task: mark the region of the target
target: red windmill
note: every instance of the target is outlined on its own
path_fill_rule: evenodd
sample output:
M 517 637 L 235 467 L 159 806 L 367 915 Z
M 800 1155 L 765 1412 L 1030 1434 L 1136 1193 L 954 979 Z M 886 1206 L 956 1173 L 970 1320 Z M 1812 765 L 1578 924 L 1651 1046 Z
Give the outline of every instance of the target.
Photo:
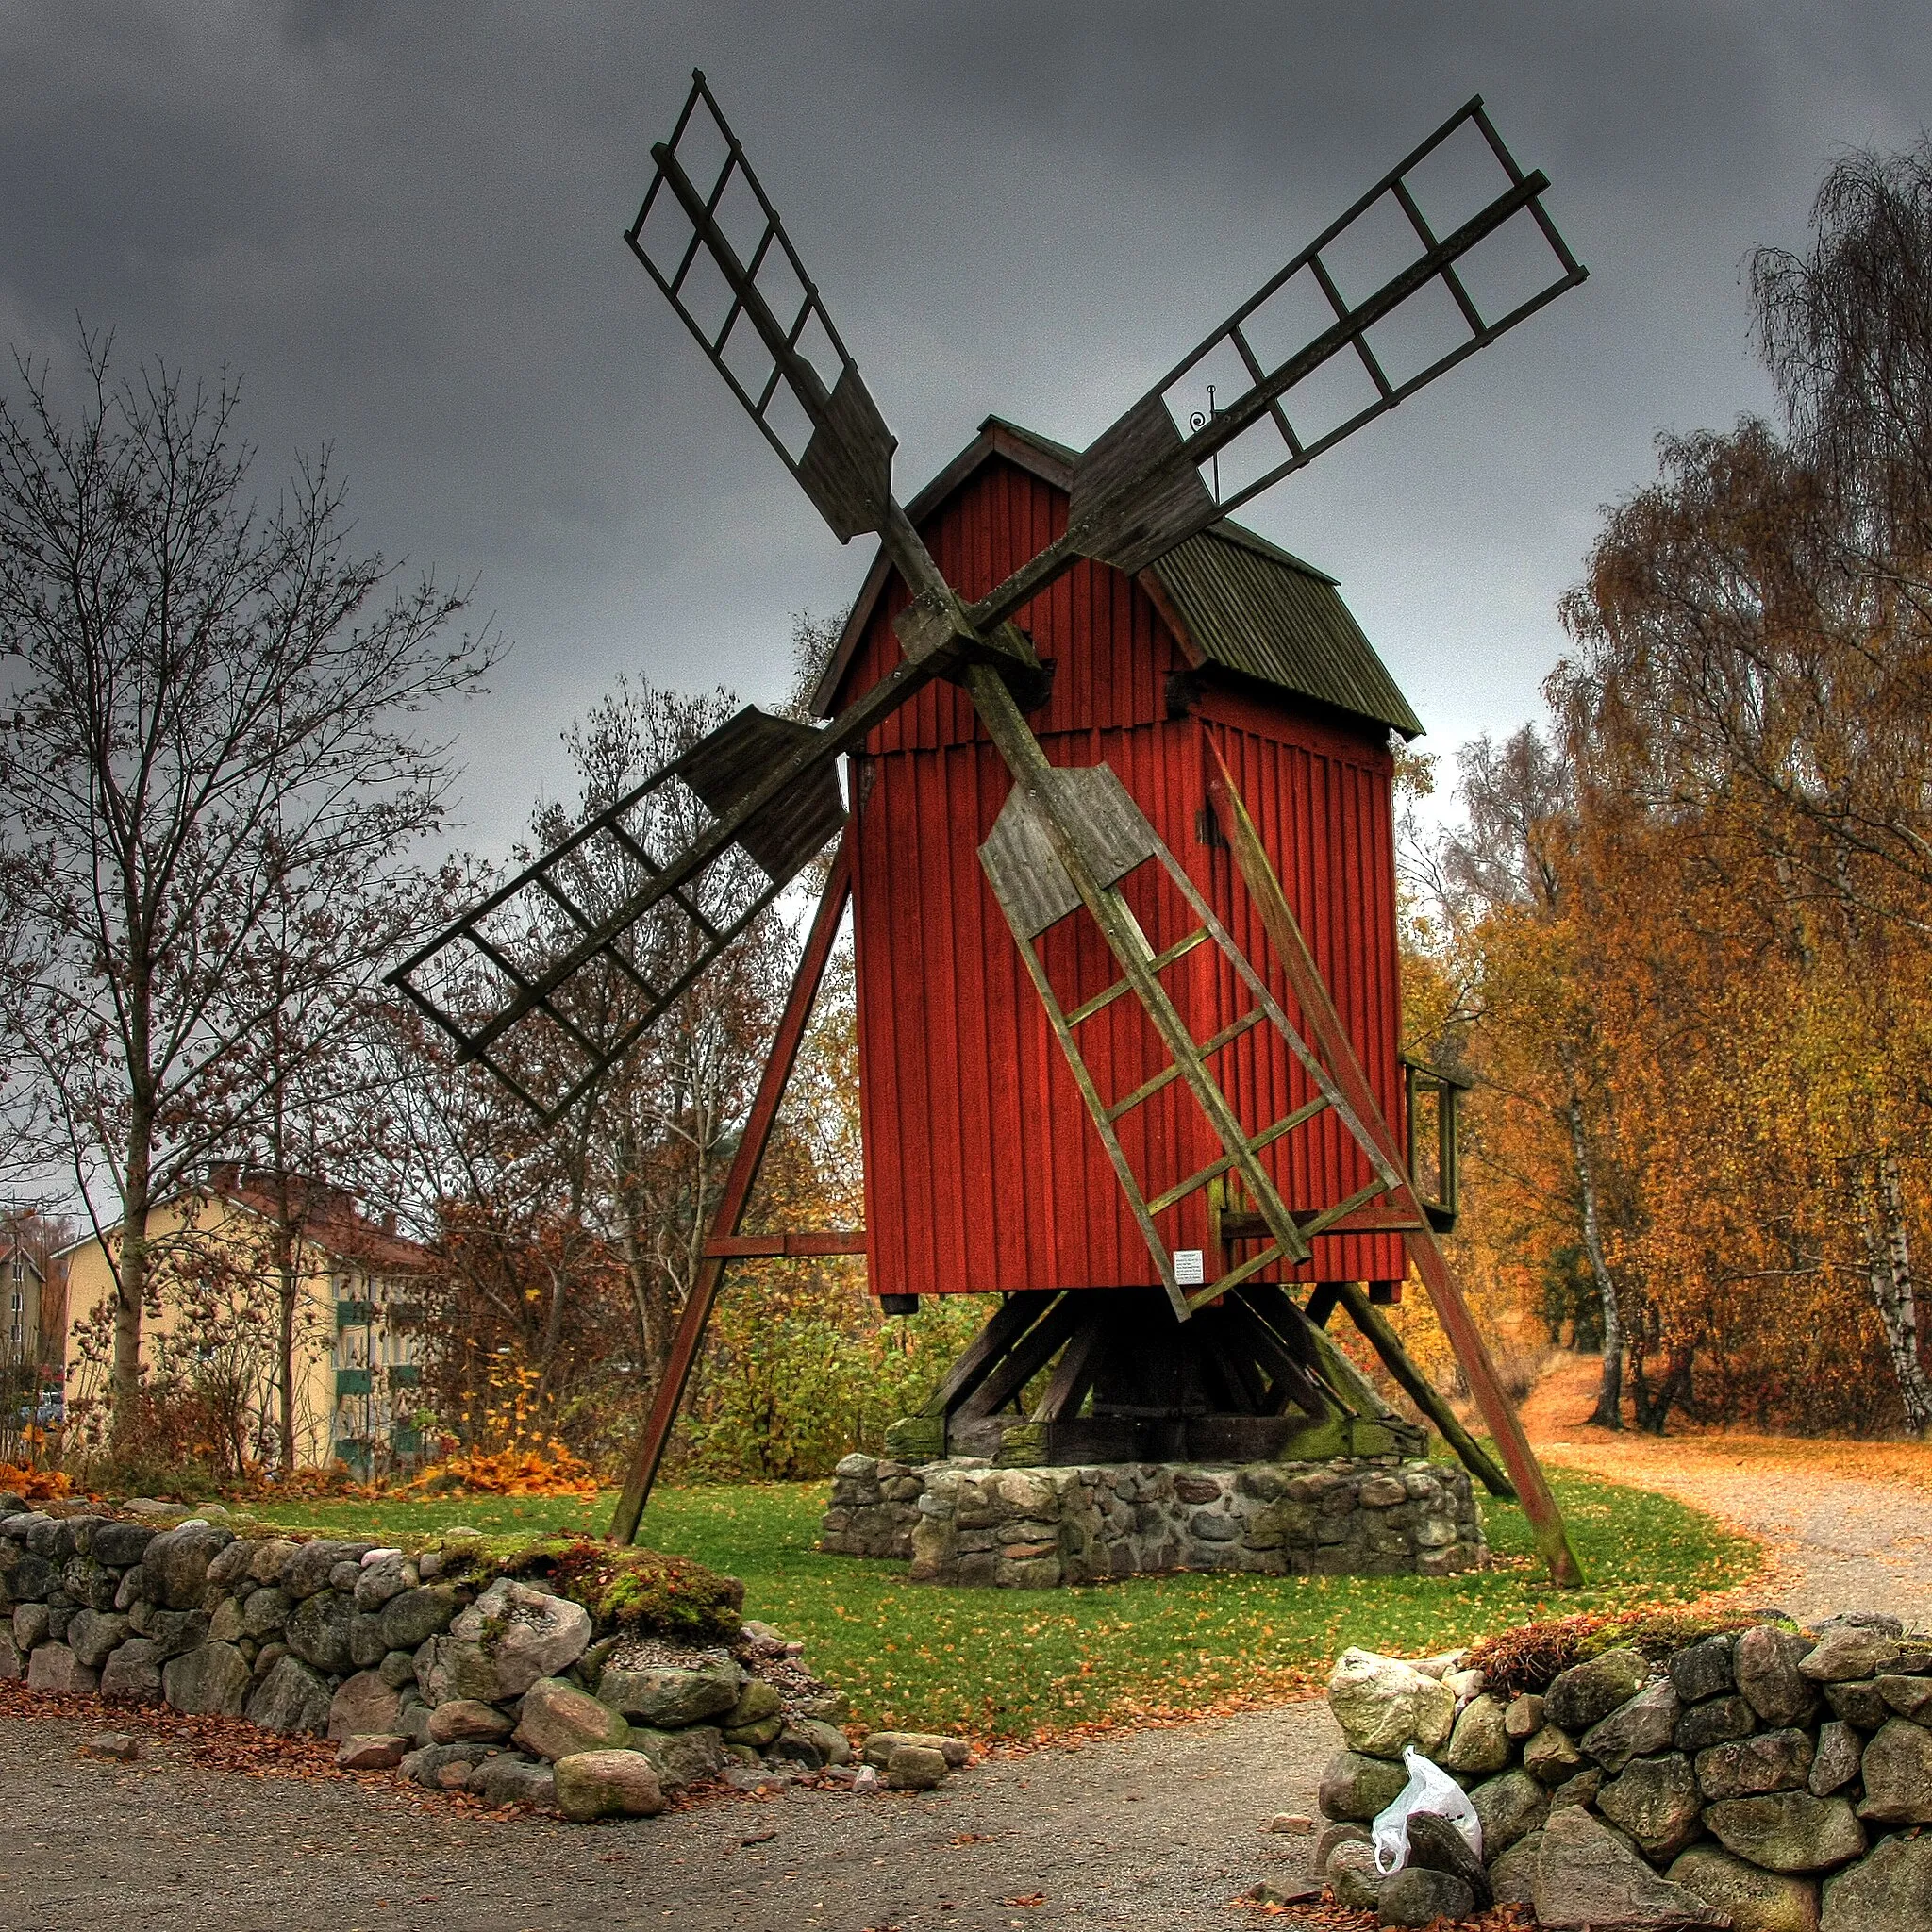
M 700 75 L 627 241 L 837 535 L 879 534 L 880 551 L 818 694 L 823 729 L 747 710 L 585 826 L 396 971 L 396 984 L 547 1119 L 570 1109 L 837 833 L 830 876 L 615 1528 L 632 1537 L 725 1265 L 736 1255 L 863 1247 L 874 1291 L 906 1313 L 926 1293 L 1000 1291 L 1002 1305 L 893 1449 L 1039 1462 L 1292 1456 L 1389 1448 L 1406 1430 L 1324 1332 L 1339 1304 L 1491 1489 L 1510 1487 L 1441 1404 L 1374 1307 L 1415 1262 L 1559 1581 L 1577 1577 L 1557 1509 L 1435 1239 L 1454 1199 L 1453 1093 L 1436 1078 L 1438 1202 L 1423 1199 L 1394 1124 L 1415 1127 L 1415 1074 L 1399 1056 L 1390 734 L 1421 728 L 1325 575 L 1224 520 L 1228 512 L 1491 341 L 1585 275 L 1477 100 L 1453 116 L 1083 453 L 996 422 L 904 510 L 891 493 L 891 436 Z M 854 906 L 868 1212 L 863 1236 L 745 1238 L 738 1223 L 847 900 Z M 1460 136 L 1502 183 L 1452 227 L 1431 226 L 1411 179 Z M 1523 231 L 1544 253 L 1542 273 L 1487 319 L 1466 272 L 1485 242 Z M 1394 270 L 1346 294 L 1331 261 L 1391 212 L 1407 239 Z M 1203 415 L 1183 406 L 1218 369 L 1236 400 Z M 667 845 L 672 800 L 699 803 L 705 829 Z M 1335 409 L 1333 377 L 1356 371 L 1361 393 Z M 1435 299 L 1449 333 L 1406 328 Z M 848 757 L 849 823 L 832 767 Z M 1014 1403 L 1050 1369 L 1029 1414 Z

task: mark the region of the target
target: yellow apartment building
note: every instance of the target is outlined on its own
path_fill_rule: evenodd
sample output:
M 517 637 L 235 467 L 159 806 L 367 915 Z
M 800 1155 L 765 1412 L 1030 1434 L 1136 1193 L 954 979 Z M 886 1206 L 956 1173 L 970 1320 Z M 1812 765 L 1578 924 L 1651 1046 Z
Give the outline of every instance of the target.
M 297 1464 L 316 1467 L 340 1458 L 358 1475 L 412 1466 L 424 1454 L 420 1414 L 422 1294 L 430 1257 L 421 1245 L 395 1233 L 392 1220 L 370 1220 L 348 1192 L 312 1179 L 291 1183 L 289 1199 L 300 1298 L 295 1327 Z M 253 1456 L 273 1462 L 280 1420 L 275 1380 L 278 1184 L 259 1172 L 227 1165 L 150 1210 L 149 1241 L 160 1291 L 160 1314 L 149 1310 L 143 1324 L 142 1359 L 151 1368 L 166 1363 L 192 1378 L 199 1367 L 223 1373 L 229 1387 L 246 1390 Z M 101 1340 L 109 1330 L 119 1229 L 110 1228 L 62 1250 L 68 1283 L 64 1362 L 69 1409 L 104 1392 Z

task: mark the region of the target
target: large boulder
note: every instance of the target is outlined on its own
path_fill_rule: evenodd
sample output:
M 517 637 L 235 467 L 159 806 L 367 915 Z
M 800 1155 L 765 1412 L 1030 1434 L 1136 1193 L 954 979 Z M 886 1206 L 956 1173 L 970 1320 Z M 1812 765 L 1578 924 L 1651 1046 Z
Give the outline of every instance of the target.
M 1334 1821 L 1369 1822 L 1400 1793 L 1408 1779 L 1403 1765 L 1344 1749 L 1331 1757 L 1320 1779 L 1317 1802 L 1323 1815 Z M 874 1761 L 868 1746 L 868 1761 Z
M 101 1672 L 99 1693 L 104 1699 L 150 1704 L 164 1702 L 163 1667 L 166 1656 L 148 1640 L 137 1637 L 125 1640 L 108 1656 Z
M 1691 1755 L 1715 1746 L 1749 1737 L 1757 1727 L 1757 1715 L 1742 1697 L 1734 1693 L 1718 1696 L 1686 1710 L 1676 1725 L 1673 1740 L 1676 1748 Z
M 1456 1720 L 1447 1749 L 1441 1760 L 1443 1767 L 1455 1773 L 1483 1776 L 1502 1770 L 1510 1762 L 1510 1741 L 1506 1725 L 1506 1707 L 1500 1700 L 1486 1693 L 1475 1696 Z
M 597 1681 L 597 1698 L 632 1721 L 658 1728 L 673 1729 L 722 1719 L 738 1705 L 743 1685 L 742 1674 L 735 1664 L 726 1661 L 699 1668 L 659 1666 L 607 1668 Z
M 1450 1689 L 1402 1661 L 1350 1647 L 1338 1660 L 1327 1686 L 1330 1708 L 1352 1750 L 1370 1756 L 1399 1759 L 1404 1747 L 1411 1744 L 1425 1754 L 1433 1754 L 1450 1734 L 1456 1716 L 1457 1698 Z
M 445 1665 L 455 1692 L 494 1703 L 520 1696 L 541 1679 L 554 1677 L 582 1656 L 591 1637 L 591 1619 L 584 1607 L 509 1578 L 499 1578 L 452 1622 Z
M 92 1695 L 98 1690 L 98 1675 L 96 1671 L 81 1662 L 74 1650 L 64 1642 L 51 1641 L 37 1645 L 27 1659 L 26 1683 L 29 1690 L 50 1695 L 67 1696 Z
M 351 1631 L 355 1613 L 352 1596 L 326 1589 L 302 1597 L 290 1616 L 283 1641 L 296 1657 L 326 1674 L 344 1675 L 356 1669 Z
M 1722 1634 L 1689 1646 L 1674 1655 L 1669 1667 L 1672 1683 L 1686 1705 L 1692 1705 L 1728 1693 L 1735 1689 L 1732 1659 L 1733 1639 Z
M 1737 1858 L 1713 1844 L 1704 1841 L 1684 1852 L 1669 1868 L 1669 1879 L 1730 1916 L 1734 1932 L 1819 1932 L 1819 1889 L 1815 1879 L 1771 1873 Z
M 555 1776 L 552 1766 L 507 1751 L 489 1757 L 471 1774 L 470 1789 L 490 1804 L 499 1806 L 516 1804 L 547 1808 L 556 1803 Z
M 1680 1698 L 1668 1679 L 1652 1683 L 1589 1729 L 1578 1741 L 1582 1750 L 1611 1774 L 1621 1772 L 1633 1757 L 1665 1752 L 1671 1748 L 1681 1712 Z
M 1603 1816 L 1629 1834 L 1642 1851 L 1655 1861 L 1671 1859 L 1699 1834 L 1700 1798 L 1691 1764 L 1683 1754 L 1674 1752 L 1658 1757 L 1633 1759 L 1620 1775 L 1604 1786 L 1597 1794 L 1596 1807 Z
M 555 1803 L 565 1817 L 580 1823 L 611 1816 L 649 1816 L 663 1811 L 666 1801 L 656 1771 L 641 1754 L 625 1749 L 593 1749 L 569 1755 L 556 1761 L 554 1772 Z
M 163 1607 L 179 1610 L 199 1608 L 205 1595 L 208 1570 L 214 1557 L 235 1541 L 231 1532 L 205 1523 L 190 1523 L 154 1536 L 147 1543 L 141 1558 L 149 1597 Z
M 1903 1719 L 1892 1718 L 1864 1744 L 1861 1768 L 1866 1796 L 1858 1807 L 1858 1817 L 1882 1824 L 1932 1824 L 1932 1732 Z
M 1818 1701 L 1817 1684 L 1801 1674 L 1798 1667 L 1814 1647 L 1811 1640 L 1772 1625 L 1757 1625 L 1743 1632 L 1737 1641 L 1732 1660 L 1738 1689 L 1767 1725 L 1778 1727 L 1801 1724 L 1816 1711 Z
M 1541 1835 L 1535 1879 L 1535 1907 L 1541 1932 L 1692 1932 L 1695 1927 L 1728 1928 L 1729 1915 L 1657 1874 L 1584 1807 L 1569 1807 L 1553 1815 Z
M 1854 1727 L 1834 1719 L 1821 1726 L 1818 1743 L 1807 1785 L 1815 1796 L 1825 1797 L 1841 1790 L 1860 1774 L 1863 1741 Z
M 1799 1874 L 1829 1871 L 1857 1857 L 1866 1847 L 1866 1834 L 1843 1798 L 1818 1799 L 1807 1791 L 1786 1791 L 1761 1796 L 1721 1801 L 1706 1807 L 1703 1824 L 1726 1848 L 1742 1859 L 1770 1871 Z
M 664 1731 L 640 1727 L 630 1731 L 631 1747 L 650 1757 L 665 1790 L 674 1790 L 716 1775 L 724 1767 L 725 1756 L 722 1732 L 714 1726 L 700 1725 L 678 1731 Z M 897 1748 L 934 1748 L 929 1744 L 923 1746 L 901 1746 Z
M 437 1744 L 471 1741 L 497 1742 L 510 1736 L 516 1725 L 513 1720 L 492 1707 L 474 1700 L 458 1699 L 435 1707 L 427 1722 L 427 1737 Z
M 163 1672 L 163 1685 L 166 1701 L 175 1710 L 190 1715 L 242 1716 L 251 1679 L 251 1667 L 239 1649 L 228 1643 L 208 1642 L 168 1660 Z
M 1460 1828 L 1447 1819 L 1430 1812 L 1412 1813 L 1407 1822 L 1407 1864 L 1452 1875 L 1465 1884 L 1472 1893 L 1474 1909 L 1487 1911 L 1494 1901 L 1492 1885 L 1482 1858 L 1464 1837 Z
M 427 1640 L 445 1631 L 460 1609 L 460 1601 L 455 1587 L 444 1584 L 427 1584 L 405 1591 L 383 1605 L 380 1613 L 382 1638 L 387 1650 L 415 1651 Z
M 260 1728 L 287 1735 L 325 1735 L 328 1729 L 331 1701 L 328 1683 L 296 1657 L 283 1655 L 265 1674 L 247 1699 L 246 1716 Z
M 1513 1770 L 1474 1787 L 1468 1795 L 1481 1824 L 1485 1856 L 1492 1859 L 1521 1839 L 1542 1826 L 1550 1811 L 1549 1794 L 1538 1781 L 1521 1770 Z
M 111 1652 L 128 1637 L 131 1627 L 128 1617 L 82 1608 L 68 1625 L 66 1641 L 83 1665 L 96 1669 L 105 1664 Z
M 1610 1650 L 1558 1674 L 1545 1694 L 1545 1720 L 1574 1736 L 1588 1730 L 1640 1692 L 1650 1679 L 1650 1667 L 1641 1653 L 1628 1647 Z
M 209 1639 L 210 1618 L 204 1610 L 170 1610 L 138 1607 L 130 1621 L 136 1632 L 149 1640 L 164 1657 L 177 1656 L 198 1647 Z
M 128 1569 L 142 1562 L 145 1550 L 158 1533 L 153 1525 L 135 1522 L 109 1521 L 99 1524 L 93 1533 L 92 1553 L 96 1561 L 119 1569 Z
M 1932 1836 L 1913 1839 L 1887 1838 L 1857 1862 L 1824 1882 L 1821 1932 L 1922 1932 L 1932 1924 Z
M 334 1694 L 329 1707 L 325 1735 L 337 1741 L 350 1737 L 390 1734 L 396 1731 L 401 1701 L 399 1691 L 386 1683 L 376 1672 L 364 1671 L 347 1678 Z
M 280 1638 L 287 1628 L 295 1607 L 293 1599 L 277 1585 L 255 1588 L 242 1602 L 242 1618 L 244 1634 L 260 1641 Z
M 554 1763 L 577 1752 L 625 1749 L 631 1743 L 631 1727 L 622 1716 L 575 1686 L 556 1677 L 540 1677 L 525 1694 L 513 1740 L 522 1749 Z
M 327 1588 L 338 1564 L 358 1558 L 365 1545 L 319 1539 L 295 1546 L 280 1563 L 276 1580 L 295 1600 L 305 1599 Z
M 1699 1753 L 1695 1761 L 1696 1780 L 1705 1798 L 1714 1801 L 1805 1788 L 1814 1761 L 1815 1747 L 1807 1732 L 1789 1729 L 1760 1733 L 1757 1736 L 1719 1745 Z
M 1841 1682 L 1876 1677 L 1892 1668 L 1904 1648 L 1896 1637 L 1882 1630 L 1841 1624 L 1822 1631 L 1817 1643 L 1798 1662 L 1799 1673 L 1816 1683 Z
M 1443 1920 L 1461 1921 L 1475 1909 L 1471 1887 L 1460 1878 L 1424 1867 L 1409 1866 L 1385 1881 L 1379 1890 L 1376 1908 L 1379 1924 L 1385 1926 L 1413 1928 L 1428 1927 Z

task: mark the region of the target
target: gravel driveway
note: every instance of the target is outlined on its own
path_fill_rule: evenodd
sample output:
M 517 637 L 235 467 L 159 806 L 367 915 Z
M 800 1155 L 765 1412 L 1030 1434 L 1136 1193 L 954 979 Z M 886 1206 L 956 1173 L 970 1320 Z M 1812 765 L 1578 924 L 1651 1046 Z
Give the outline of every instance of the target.
M 1657 1439 L 1628 1430 L 1613 1433 L 1583 1424 L 1594 1402 L 1598 1365 L 1592 1357 L 1570 1357 L 1544 1378 L 1524 1407 L 1524 1421 L 1541 1457 L 1673 1496 L 1747 1532 L 1765 1544 L 1768 1570 L 1742 1592 L 1753 1605 L 1777 1606 L 1803 1621 L 1851 1609 L 1883 1609 L 1927 1629 L 1932 1623 L 1932 1457 L 1916 1446 L 1870 1448 L 1874 1474 L 1857 1475 L 1858 1444 L 1836 1444 L 1829 1465 L 1806 1442 L 1687 1431 Z M 1923 1460 L 1925 1474 L 1917 1481 L 1898 1474 L 1900 1465 Z
M 225 1932 L 447 1926 L 466 1932 L 661 1927 L 724 1932 L 1011 1927 L 1229 1928 L 1226 1902 L 1260 1877 L 1305 1878 L 1313 1840 L 1264 1833 L 1275 1811 L 1313 1812 L 1316 1779 L 1340 1736 L 1320 1701 L 981 1764 L 955 1776 L 941 1794 L 860 1797 L 812 1790 L 711 1801 L 657 1820 L 591 1827 L 467 1815 L 440 1801 L 335 1778 L 302 1781 L 203 1770 L 159 1741 L 133 1767 L 75 1755 L 92 1727 L 57 1718 L 0 1722 L 0 1926 L 7 1932 Z

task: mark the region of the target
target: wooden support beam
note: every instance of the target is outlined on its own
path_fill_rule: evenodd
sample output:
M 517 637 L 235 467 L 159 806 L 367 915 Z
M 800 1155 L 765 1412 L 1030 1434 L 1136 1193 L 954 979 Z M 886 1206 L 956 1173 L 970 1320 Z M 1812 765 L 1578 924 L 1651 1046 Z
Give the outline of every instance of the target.
M 977 1389 L 1020 1339 L 1054 1304 L 1058 1291 L 1024 1291 L 1009 1294 L 955 1362 L 920 1412 L 924 1418 L 945 1418 L 953 1414 Z
M 705 1259 L 779 1257 L 791 1258 L 863 1254 L 867 1251 L 867 1236 L 864 1229 L 748 1235 L 714 1235 L 706 1241 L 702 1253 Z
M 954 1413 L 962 1416 L 991 1416 L 1018 1395 L 1070 1338 L 1083 1318 L 1080 1293 L 1065 1292 L 1044 1317 L 1031 1326 L 997 1362 L 974 1393 L 956 1407 Z
M 1494 1495 L 1505 1500 L 1517 1500 L 1517 1491 L 1500 1468 L 1461 1424 L 1449 1405 L 1408 1355 L 1396 1332 L 1356 1283 L 1340 1286 L 1340 1301 L 1397 1381 L 1426 1418 L 1432 1422 L 1470 1472 Z
M 1224 818 L 1233 856 L 1285 973 L 1310 1036 L 1343 1097 L 1402 1174 L 1396 1204 L 1421 1222 L 1426 1220 L 1407 1172 L 1404 1150 L 1391 1133 L 1227 766 L 1210 735 L 1207 740 L 1213 765 L 1209 792 Z M 1554 1583 L 1559 1588 L 1579 1587 L 1585 1579 L 1557 1503 L 1434 1231 L 1426 1225 L 1404 1236 L 1405 1243 L 1467 1376 L 1474 1395 L 1517 1490 Z
M 852 832 L 849 825 L 840 841 L 754 1100 L 712 1218 L 709 1240 L 737 1235 L 850 897 Z M 681 1314 L 669 1360 L 654 1394 L 650 1412 L 633 1456 L 612 1521 L 611 1541 L 620 1544 L 633 1543 L 693 1367 L 711 1309 L 722 1284 L 725 1258 L 706 1253 Z
M 1108 1341 L 1108 1325 L 1104 1308 L 1097 1307 L 1087 1315 L 1067 1344 L 1031 1421 L 1052 1422 L 1077 1415 L 1081 1404 L 1093 1380 Z

